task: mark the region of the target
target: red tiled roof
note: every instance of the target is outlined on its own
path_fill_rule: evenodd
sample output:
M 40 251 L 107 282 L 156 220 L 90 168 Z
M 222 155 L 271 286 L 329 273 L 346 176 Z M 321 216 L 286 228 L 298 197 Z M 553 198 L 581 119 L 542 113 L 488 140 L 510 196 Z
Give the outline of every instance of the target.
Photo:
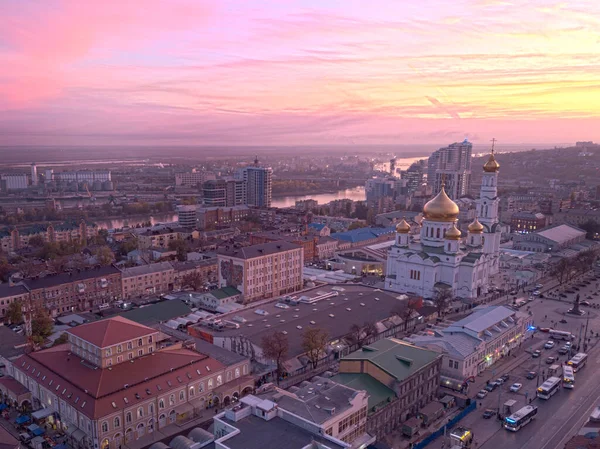
M 29 392 L 29 390 L 15 379 L 12 377 L 8 376 L 0 378 L 0 384 L 13 393 L 18 396 L 25 394 Z
M 75 327 L 67 332 L 100 348 L 104 348 L 110 346 L 126 341 L 157 333 L 156 330 L 119 316 L 82 325 Z
M 100 369 L 84 362 L 77 356 L 68 352 L 68 344 L 22 356 L 14 362 L 15 368 L 23 371 L 43 386 L 63 398 L 72 406 L 94 420 L 147 400 L 150 397 L 180 389 L 182 385 L 201 379 L 224 368 L 223 364 L 205 355 L 186 349 L 162 350 L 134 360 L 115 365 L 109 369 Z

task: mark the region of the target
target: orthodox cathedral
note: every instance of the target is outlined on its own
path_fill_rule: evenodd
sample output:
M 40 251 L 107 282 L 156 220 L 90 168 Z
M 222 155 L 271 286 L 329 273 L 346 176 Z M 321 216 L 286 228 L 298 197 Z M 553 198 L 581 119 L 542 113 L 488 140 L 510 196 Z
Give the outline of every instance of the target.
M 497 195 L 497 186 L 499 165 L 492 150 L 488 160 L 483 167 L 484 172 L 480 192 L 480 198 L 477 203 L 477 217 L 468 227 L 468 233 L 464 237 L 456 226 L 459 208 L 446 194 L 443 183 L 438 194 L 424 206 L 420 232 L 420 237 L 411 234 L 411 227 L 404 219 L 397 225 L 395 243 L 390 249 L 387 262 L 386 288 L 398 292 L 413 294 L 426 298 L 434 298 L 439 290 L 450 290 L 453 296 L 468 299 L 473 299 L 487 292 L 490 277 L 499 271 L 500 228 L 498 218 L 499 199 Z

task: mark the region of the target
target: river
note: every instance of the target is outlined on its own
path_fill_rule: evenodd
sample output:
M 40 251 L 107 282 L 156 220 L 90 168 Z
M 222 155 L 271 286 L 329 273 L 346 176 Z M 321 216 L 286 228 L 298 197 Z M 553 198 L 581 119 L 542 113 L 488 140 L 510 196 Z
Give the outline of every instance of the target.
M 148 216 L 137 216 L 129 218 L 116 218 L 101 220 L 93 220 L 100 228 L 111 229 L 119 229 L 126 226 L 133 227 L 150 221 L 152 225 L 163 223 L 176 222 L 178 218 L 177 214 L 171 213 L 165 213 Z
M 275 197 L 272 200 L 272 206 L 282 208 L 294 206 L 296 201 L 311 199 L 316 200 L 321 205 L 325 204 L 338 199 L 350 199 L 356 201 L 365 201 L 365 188 L 361 186 L 358 187 L 342 190 L 336 192 L 304 195 L 298 195 Z

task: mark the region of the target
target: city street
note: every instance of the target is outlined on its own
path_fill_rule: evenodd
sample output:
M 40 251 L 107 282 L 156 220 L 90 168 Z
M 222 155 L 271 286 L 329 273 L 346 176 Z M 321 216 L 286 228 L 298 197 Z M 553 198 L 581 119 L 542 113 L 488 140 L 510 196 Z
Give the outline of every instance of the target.
M 600 365 L 600 346 L 595 336 L 600 330 L 600 311 L 589 306 L 580 307 L 586 312 L 581 318 L 566 313 L 571 307 L 575 294 L 568 294 L 568 299 L 562 298 L 562 302 L 554 300 L 536 298 L 520 309 L 525 312 L 531 309 L 536 327 L 558 329 L 575 334 L 574 345 L 578 344 L 580 333 L 582 347 L 586 328 L 588 337 L 593 336 L 586 351 L 589 355 L 587 366 L 575 374 L 575 388 L 571 390 L 562 388 L 548 400 L 537 399 L 535 394 L 539 378 L 527 379 L 527 372 L 534 371 L 540 374 L 539 383 L 548 377 L 547 370 L 552 365 L 545 360 L 550 356 L 558 358 L 557 364 L 563 364 L 570 356 L 558 354 L 558 350 L 566 342 L 558 340 L 552 349 L 544 349 L 544 344 L 551 338 L 548 333 L 537 331 L 526 339 L 517 353 L 493 366 L 480 377 L 469 387 L 469 396 L 474 397 L 487 381 L 492 381 L 505 374 L 509 374 L 509 378 L 501 387 L 490 393 L 483 399 L 477 399 L 479 408 L 463 419 L 458 425 L 472 429 L 477 448 L 490 449 L 522 448 L 527 449 L 562 449 L 566 441 L 580 429 L 600 397 L 600 388 L 595 375 Z M 528 403 L 534 397 L 532 404 L 538 406 L 538 414 L 532 422 L 515 433 L 505 430 L 497 418 L 484 419 L 483 414 L 486 409 L 502 410 L 504 403 L 512 398 L 518 402 L 512 409 L 513 413 Z M 589 285 L 581 285 L 578 291 L 582 301 L 589 296 L 589 304 L 600 304 L 600 298 L 592 294 L 597 292 L 596 281 L 592 280 Z M 427 447 L 440 449 L 444 443 L 444 438 L 439 438 Z M 518 393 L 510 392 L 510 385 L 520 382 L 523 386 Z M 533 358 L 531 353 L 538 348 L 541 352 L 540 358 Z M 543 290 L 547 295 L 547 289 L 555 284 L 548 282 Z M 579 279 L 570 284 L 574 286 L 580 285 L 583 280 Z M 583 278 L 594 276 L 590 274 Z

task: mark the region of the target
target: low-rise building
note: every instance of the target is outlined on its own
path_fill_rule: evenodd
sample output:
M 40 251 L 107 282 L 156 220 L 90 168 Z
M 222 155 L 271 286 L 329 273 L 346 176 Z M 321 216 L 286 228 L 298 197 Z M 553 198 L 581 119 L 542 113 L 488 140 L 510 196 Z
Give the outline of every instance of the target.
M 121 271 L 113 266 L 104 266 L 83 270 L 79 269 L 64 273 L 54 274 L 34 279 L 25 279 L 22 283 L 29 292 L 32 306 L 29 310 L 39 307 L 46 308 L 53 316 L 72 311 L 88 311 L 103 304 L 107 304 L 122 297 L 121 280 Z
M 596 224 L 600 224 L 600 209 L 567 209 L 562 212 L 555 214 L 555 219 L 557 223 L 563 223 L 570 224 L 574 226 L 579 226 L 585 223 L 590 221 Z
M 291 233 L 291 234 L 274 231 L 270 232 L 266 232 L 251 234 L 250 239 L 250 244 L 253 245 L 278 241 L 286 241 L 302 247 L 304 251 L 304 258 L 305 262 L 313 261 L 316 257 L 316 244 L 318 240 L 317 237 L 310 235 L 302 235 L 299 233 Z
M 194 283 L 198 282 L 206 285 L 210 284 L 217 283 L 218 279 L 217 257 L 210 257 L 197 260 L 190 260 L 183 262 L 173 262 L 171 263 L 174 269 L 174 280 L 175 288 L 196 287 L 191 285 L 186 285 L 186 277 L 192 277 Z
M 554 226 L 532 233 L 514 236 L 513 248 L 516 250 L 538 252 L 557 252 L 568 247 L 584 241 L 586 237 L 586 231 L 580 229 L 572 225 L 564 224 Z
M 349 231 L 336 233 L 331 236 L 338 241 L 338 248 L 341 250 L 362 246 L 370 245 L 388 240 L 393 240 L 396 232 L 395 227 L 388 227 L 384 228 L 376 227 L 366 227 Z
M 138 241 L 138 246 L 140 249 L 159 248 L 169 248 L 169 243 L 178 240 L 183 240 L 194 237 L 194 234 L 197 238 L 198 233 L 187 228 L 176 228 L 166 227 L 161 229 L 148 230 L 137 235 Z
M 44 243 L 49 243 L 72 242 L 84 245 L 89 239 L 98 235 L 98 227 L 95 223 L 90 223 L 83 221 L 78 222 L 70 221 L 58 224 L 49 224 L 47 225 L 37 224 L 25 227 L 21 227 L 5 228 L 0 231 L 0 244 L 3 251 L 9 253 L 20 249 L 31 248 L 30 241 L 33 237 L 41 238 Z
M 304 262 L 303 247 L 284 241 L 277 241 L 244 247 L 220 250 L 217 256 L 218 260 L 218 279 L 220 287 L 234 287 L 242 293 L 244 303 L 249 303 L 260 299 L 276 297 L 301 290 L 303 286 L 302 270 Z
M 315 244 L 316 254 L 316 259 L 322 261 L 333 257 L 334 256 L 338 246 L 338 240 L 328 236 L 324 236 L 319 238 Z
M 547 223 L 547 219 L 545 215 L 539 212 L 531 212 L 520 211 L 511 215 L 511 231 L 524 234 L 527 233 L 535 232 L 545 227 Z
M 481 306 L 474 309 L 473 313 L 443 329 L 428 330 L 426 335 L 414 335 L 406 339 L 413 344 L 439 352 L 443 357 L 441 368 L 442 378 L 442 385 L 456 386 L 461 389 L 467 386 L 467 380 L 479 374 L 502 358 L 508 355 L 523 342 L 532 323 L 531 316 L 508 307 L 502 306 Z
M 237 398 L 243 395 L 236 386 L 249 385 L 245 392 L 252 391 L 252 384 L 248 384 L 249 364 L 247 360 L 228 366 L 213 358 L 184 347 L 180 343 L 162 347 L 160 331 L 117 317 L 79 326 L 68 331 L 69 339 L 67 344 L 21 356 L 8 367 L 10 375 L 0 380 L 18 382 L 31 396 L 31 405 L 34 410 L 42 408 L 49 422 L 69 436 L 68 443 L 75 448 L 117 449 L 171 425 L 181 429 L 207 407 L 230 402 L 232 396 L 223 397 L 223 391 L 235 390 Z
M 25 286 L 21 285 L 0 284 L 0 320 L 4 320 L 6 316 L 7 311 L 11 303 L 16 301 L 20 302 L 24 305 L 29 298 L 29 291 Z
M 218 207 L 203 207 L 198 209 L 198 225 L 200 229 L 219 229 L 219 228 L 236 226 L 245 221 L 248 220 L 252 213 L 252 211 L 248 206 L 242 205 L 227 207 L 222 206 Z
M 439 386 L 442 356 L 436 352 L 424 349 L 394 338 L 390 338 L 377 341 L 350 354 L 340 360 L 339 374 L 331 379 L 356 390 L 365 390 L 369 395 L 369 408 L 366 431 L 379 439 L 391 433 L 410 417 L 414 415 L 428 403 L 433 400 Z
M 122 298 L 127 299 L 170 292 L 174 287 L 175 271 L 171 262 L 160 262 L 152 264 L 122 269 Z

